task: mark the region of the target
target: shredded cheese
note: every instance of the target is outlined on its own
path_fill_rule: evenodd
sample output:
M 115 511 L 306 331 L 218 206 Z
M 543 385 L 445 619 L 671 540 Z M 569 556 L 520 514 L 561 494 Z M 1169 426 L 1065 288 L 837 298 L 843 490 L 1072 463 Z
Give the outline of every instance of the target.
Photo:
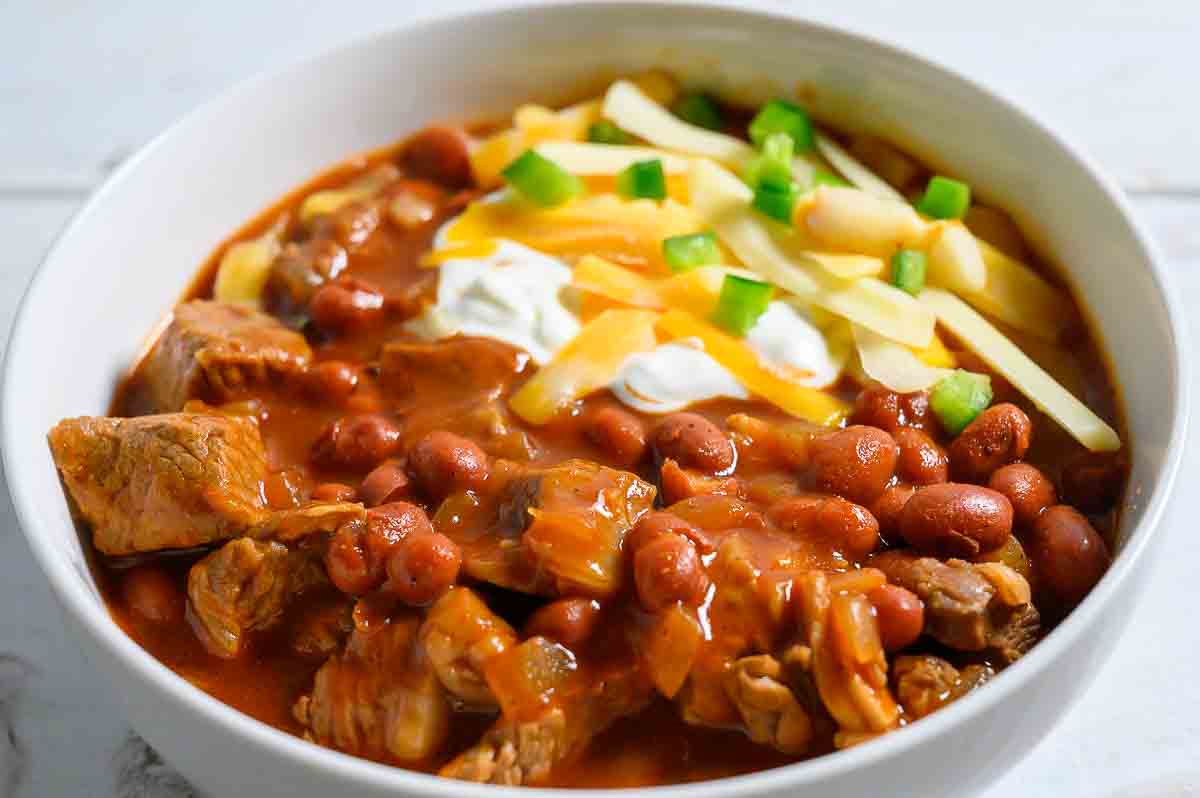
M 664 304 L 658 288 L 654 282 L 637 272 L 625 268 L 593 255 L 584 255 L 576 265 L 573 271 L 573 284 L 579 289 L 600 295 L 625 305 L 654 309 L 661 309 Z
M 741 341 L 683 311 L 670 309 L 658 318 L 658 328 L 671 339 L 694 338 L 702 342 L 705 352 L 733 374 L 748 391 L 771 402 L 790 414 L 817 423 L 836 427 L 848 414 L 849 408 L 841 401 L 819 389 L 809 388 L 782 377 L 763 365 L 757 353 Z
M 657 146 L 670 150 L 708 157 L 738 167 L 755 155 L 753 146 L 737 138 L 691 125 L 676 117 L 648 96 L 632 82 L 621 80 L 612 84 L 604 98 L 603 115 L 625 130 Z
M 842 280 L 832 276 L 816 261 L 793 258 L 782 249 L 748 205 L 750 191 L 735 176 L 711 161 L 699 159 L 692 164 L 691 189 L 694 197 L 693 206 L 744 265 L 762 277 L 803 300 L 870 329 L 890 339 L 919 348 L 929 346 L 935 325 L 933 314 L 904 292 L 877 279 Z
M 688 171 L 690 164 L 689 158 L 657 148 L 627 145 L 616 145 L 566 141 L 546 141 L 536 145 L 537 152 L 571 173 L 588 176 L 613 176 L 637 162 L 655 159 L 661 160 L 665 174 L 682 174 Z
M 581 329 L 578 335 L 559 351 L 552 361 L 543 367 L 510 398 L 510 406 L 517 415 L 532 424 L 545 424 L 575 401 L 611 383 L 628 357 L 634 353 L 648 351 L 656 346 L 657 340 L 654 329 L 657 314 L 649 311 L 628 309 L 610 309 L 601 313 Z
M 907 393 L 928 389 L 949 373 L 949 369 L 932 367 L 910 349 L 887 339 L 859 325 L 853 325 L 853 333 L 862 368 L 866 375 L 896 392 Z
M 1015 328 L 1048 342 L 1054 343 L 1073 317 L 1071 300 L 1064 292 L 1053 286 L 1029 267 L 979 238 L 977 242 L 986 270 L 986 281 L 982 290 L 975 292 L 963 292 L 962 297 L 973 306 Z
M 928 270 L 927 279 L 932 283 L 960 293 L 971 293 L 985 290 L 987 282 L 987 269 L 976 239 L 960 221 L 938 222 L 931 225 L 932 241 L 928 248 Z
M 940 289 L 928 288 L 921 293 L 919 301 L 936 314 L 940 322 L 1041 410 L 1054 419 L 1078 441 L 1092 451 L 1114 451 L 1120 449 L 1121 442 L 1115 430 L 1064 388 L 1007 338 L 962 300 Z
M 908 205 L 907 199 L 889 184 L 866 167 L 830 137 L 818 132 L 815 138 L 817 151 L 847 180 L 859 189 L 880 199 L 893 201 Z

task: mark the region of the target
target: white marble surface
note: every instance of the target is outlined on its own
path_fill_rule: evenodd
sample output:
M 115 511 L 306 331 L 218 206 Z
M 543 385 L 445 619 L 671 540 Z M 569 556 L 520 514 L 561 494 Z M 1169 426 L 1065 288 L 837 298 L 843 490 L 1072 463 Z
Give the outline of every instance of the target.
M 376 0 L 354 4 L 251 3 L 221 0 L 185 5 L 140 0 L 92 4 L 71 0 L 10 0 L 0 4 L 0 349 L 23 287 L 52 238 L 106 171 L 179 114 L 257 70 L 278 66 L 365 32 L 432 13 L 431 4 Z M 1200 299 L 1200 120 L 1195 84 L 1200 72 L 1200 5 L 1194 0 L 968 3 L 957 1 L 870 0 L 804 9 L 819 18 L 895 39 L 1018 97 L 1081 142 L 1124 186 L 1163 247 L 1185 297 Z M 1200 795 L 1200 629 L 1195 620 L 1195 563 L 1200 562 L 1200 543 L 1182 506 L 1168 514 L 1168 544 L 1134 624 L 1093 687 L 1054 733 L 986 796 L 1145 798 Z M 129 731 L 112 700 L 61 628 L 58 610 L 15 525 L 6 492 L 0 489 L 0 796 L 80 796 L 146 798 L 189 796 L 190 790 Z M 1200 447 L 1191 447 L 1180 484 L 1187 489 L 1200 474 Z M 440 10 L 485 4 L 442 0 Z M 789 3 L 759 1 L 758 5 L 786 9 Z

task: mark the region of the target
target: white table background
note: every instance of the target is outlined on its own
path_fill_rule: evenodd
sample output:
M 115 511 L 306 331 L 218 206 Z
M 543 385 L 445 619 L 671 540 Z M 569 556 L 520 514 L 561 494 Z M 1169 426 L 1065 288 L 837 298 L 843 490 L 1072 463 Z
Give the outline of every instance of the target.
M 180 4 L 144 0 L 86 3 L 75 0 L 0 0 L 0 351 L 23 287 L 56 233 L 109 170 L 172 120 L 246 76 L 293 61 L 355 36 L 451 8 L 485 4 L 462 0 L 314 3 L 225 0 Z M 879 0 L 810 4 L 758 1 L 758 5 L 788 9 L 895 40 L 1005 91 L 1060 127 L 1115 175 L 1162 246 L 1189 309 L 1200 292 L 1200 0 L 1011 0 L 988 4 L 964 0 Z M 1200 541 L 1182 509 L 1169 512 L 1166 549 L 1132 627 L 1087 695 L 1033 754 L 987 794 L 988 798 L 1200 796 L 1200 628 L 1195 610 Z M 193 794 L 128 728 L 111 698 L 63 632 L 53 599 L 16 528 L 6 491 L 0 484 L 0 795 L 153 798 Z M 1200 472 L 1200 447 L 1192 446 L 1179 484 L 1186 493 Z

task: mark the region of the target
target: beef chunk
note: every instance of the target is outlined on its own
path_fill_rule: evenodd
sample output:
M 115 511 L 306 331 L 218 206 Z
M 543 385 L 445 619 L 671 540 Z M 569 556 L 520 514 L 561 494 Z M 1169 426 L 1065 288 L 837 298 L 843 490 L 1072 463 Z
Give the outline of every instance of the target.
M 1041 629 L 1041 621 L 1040 614 L 1033 604 L 1024 604 L 1012 608 L 1003 614 L 1003 620 L 995 626 L 988 642 L 989 648 L 1006 664 L 1014 662 L 1026 653 L 1040 637 Z
M 184 413 L 128 418 L 81 417 L 62 421 L 49 432 L 50 448 L 63 480 L 83 519 L 91 525 L 96 548 L 104 554 L 119 555 L 204 545 L 239 535 L 268 517 L 261 494 L 261 482 L 268 466 L 256 419 Z
M 481 337 L 456 336 L 433 342 L 395 342 L 384 345 L 381 355 L 381 382 L 395 397 L 414 397 L 425 403 L 435 396 L 458 400 L 469 396 L 477 399 L 496 398 L 522 373 L 530 360 L 527 354 L 503 342 Z
M 569 460 L 551 467 L 530 469 L 498 464 L 492 477 L 504 485 L 495 517 L 485 520 L 486 531 L 455 529 L 442 530 L 462 546 L 465 572 L 475 578 L 520 591 L 548 595 L 564 593 L 602 597 L 616 592 L 621 586 L 623 559 L 621 555 L 624 537 L 642 515 L 651 509 L 656 489 L 633 474 L 583 460 Z
M 748 737 L 755 742 L 771 746 L 786 754 L 800 754 L 806 751 L 814 735 L 814 727 L 809 715 L 786 682 L 784 668 L 776 658 L 768 655 L 756 655 L 738 659 L 727 673 L 725 683 L 726 692 L 737 708 Z
M 536 785 L 545 782 L 555 766 L 581 751 L 587 744 L 619 718 L 636 713 L 648 703 L 651 692 L 642 675 L 635 670 L 622 669 L 593 676 L 587 684 L 548 704 L 535 714 L 503 715 L 478 743 L 458 756 L 439 771 L 442 776 L 475 782 L 508 785 Z
M 304 370 L 311 358 L 311 350 L 302 335 L 286 327 L 270 315 L 245 307 L 206 300 L 192 300 L 176 307 L 172 322 L 155 343 L 140 365 L 135 380 L 153 412 L 166 412 L 180 410 L 188 399 L 197 398 L 222 402 L 238 396 L 249 385 L 262 383 L 272 377 Z
M 289 600 L 311 586 L 326 581 L 316 549 L 300 548 L 292 549 L 278 542 L 240 538 L 226 544 L 194 565 L 188 576 L 188 617 L 198 637 L 210 653 L 226 659 L 235 657 L 243 650 L 250 632 L 268 627 L 279 620 Z
M 331 599 L 312 604 L 306 600 L 306 606 L 290 624 L 289 635 L 290 649 L 301 657 L 319 662 L 333 655 L 341 646 L 354 627 L 352 614 L 353 600 L 337 592 Z
M 497 705 L 496 699 L 484 676 L 486 664 L 516 643 L 516 634 L 509 624 L 490 610 L 486 604 L 469 588 L 455 587 L 442 596 L 430 609 L 421 631 L 421 639 L 427 655 L 443 685 L 456 702 L 473 709 L 494 709 Z
M 919 719 L 957 699 L 986 682 L 994 673 L 989 666 L 974 664 L 966 666 L 961 671 L 944 659 L 934 656 L 900 656 L 893 665 L 893 680 L 896 686 L 896 694 L 909 719 Z
M 295 716 L 315 742 L 358 755 L 405 762 L 423 759 L 438 751 L 449 731 L 450 707 L 440 683 L 418 640 L 419 617 L 414 614 L 393 616 L 389 621 L 362 625 L 352 633 L 343 652 L 330 658 L 316 673 L 312 694 L 301 698 L 294 709 Z
M 296 316 L 306 311 L 309 302 L 317 289 L 343 272 L 348 264 L 347 253 L 341 245 L 329 238 L 312 238 L 302 243 L 289 243 L 272 263 L 267 285 L 267 293 L 271 298 L 274 310 L 278 310 L 290 316 Z
M 366 511 L 362 503 L 342 502 L 312 502 L 299 507 L 272 512 L 252 529 L 248 530 L 248 534 L 258 540 L 272 540 L 292 542 L 323 533 L 332 533 L 345 524 L 364 521 L 366 517 Z
M 954 558 L 945 562 L 929 557 L 916 557 L 905 552 L 891 551 L 874 558 L 871 564 L 883 570 L 889 581 L 913 592 L 925 603 L 925 633 L 947 646 L 966 651 L 991 650 L 1007 663 L 1019 658 L 1036 640 L 1040 627 L 1040 617 L 1029 600 L 1029 584 L 1011 569 L 992 563 L 976 565 Z

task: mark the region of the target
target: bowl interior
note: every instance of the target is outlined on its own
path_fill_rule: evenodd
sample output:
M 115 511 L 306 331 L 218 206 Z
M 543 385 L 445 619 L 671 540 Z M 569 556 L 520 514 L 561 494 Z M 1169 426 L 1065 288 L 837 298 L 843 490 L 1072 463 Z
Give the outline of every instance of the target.
M 381 35 L 245 86 L 194 113 L 127 165 L 87 206 L 53 250 L 25 300 L 9 350 L 5 384 L 4 455 L 9 483 L 32 546 L 68 603 L 100 602 L 45 444 L 45 432 L 62 417 L 105 412 L 116 380 L 136 355 L 142 341 L 214 246 L 256 212 L 315 172 L 356 152 L 388 143 L 430 121 L 498 116 L 531 99 L 553 100 L 578 92 L 579 85 L 656 66 L 750 104 L 780 95 L 801 97 L 822 119 L 889 137 L 977 188 L 981 195 L 1014 213 L 1036 245 L 1063 266 L 1112 359 L 1128 415 L 1133 447 L 1132 483 L 1122 536 L 1137 530 L 1162 476 L 1182 400 L 1179 347 L 1159 274 L 1120 201 L 1062 142 L 993 95 L 908 55 L 824 28 L 719 9 L 681 9 L 668 5 L 563 5 L 459 18 Z M 111 622 L 99 634 L 121 634 Z

